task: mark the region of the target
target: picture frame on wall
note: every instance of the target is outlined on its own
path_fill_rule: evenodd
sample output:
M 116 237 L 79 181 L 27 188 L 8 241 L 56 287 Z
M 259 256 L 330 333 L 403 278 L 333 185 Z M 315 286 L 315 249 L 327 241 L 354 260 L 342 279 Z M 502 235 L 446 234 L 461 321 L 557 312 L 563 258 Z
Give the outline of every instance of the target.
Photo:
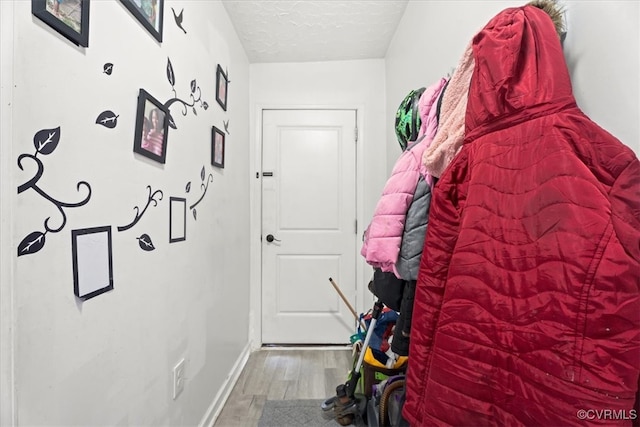
M 169 122 L 169 112 L 163 104 L 143 89 L 139 90 L 136 123 L 133 151 L 158 162 L 164 164 L 166 160 Z
M 90 0 L 32 0 L 32 14 L 48 25 L 77 46 L 88 47 L 89 41 L 89 18 Z
M 110 226 L 98 227 L 72 230 L 72 248 L 74 293 L 80 300 L 87 300 L 113 289 L 112 235 Z
M 217 65 L 216 80 L 216 99 L 218 103 L 224 111 L 227 111 L 228 87 L 228 76 L 219 64 Z
M 129 11 L 142 25 L 157 41 L 161 43 L 163 38 L 163 27 L 164 5 L 164 0 L 120 0 L 121 2 Z
M 186 240 L 186 199 L 179 197 L 170 197 L 169 210 L 170 223 L 169 224 L 169 242 L 172 243 L 184 241 Z
M 211 159 L 211 164 L 216 167 L 224 168 L 225 158 L 225 133 L 215 126 L 212 126 L 212 136 Z

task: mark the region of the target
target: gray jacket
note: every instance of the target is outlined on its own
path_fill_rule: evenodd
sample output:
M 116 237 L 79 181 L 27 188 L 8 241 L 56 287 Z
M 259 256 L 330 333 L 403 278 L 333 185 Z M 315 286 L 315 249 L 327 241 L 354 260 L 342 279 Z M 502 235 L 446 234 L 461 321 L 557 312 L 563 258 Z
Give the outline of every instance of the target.
M 402 279 L 407 281 L 412 280 L 417 280 L 417 277 L 427 229 L 429 211 L 431 199 L 431 188 L 423 176 L 420 176 L 416 188 L 413 200 L 407 212 L 400 250 L 396 264 L 396 270 Z

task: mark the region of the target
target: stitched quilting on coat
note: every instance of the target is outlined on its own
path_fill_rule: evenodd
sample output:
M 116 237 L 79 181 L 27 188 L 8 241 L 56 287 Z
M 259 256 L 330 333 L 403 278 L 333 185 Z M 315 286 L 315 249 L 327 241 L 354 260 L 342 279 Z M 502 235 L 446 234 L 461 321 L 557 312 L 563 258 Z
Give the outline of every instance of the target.
M 549 16 L 535 7 L 508 8 L 496 16 L 472 39 L 474 66 L 466 112 L 464 144 L 433 189 L 429 223 L 416 288 L 404 415 L 414 426 L 577 426 L 586 423 L 576 415 L 581 410 L 631 411 L 638 385 L 640 350 L 640 164 L 632 151 L 586 116 L 576 105 L 560 42 Z M 589 420 L 590 425 L 632 425 L 629 419 Z

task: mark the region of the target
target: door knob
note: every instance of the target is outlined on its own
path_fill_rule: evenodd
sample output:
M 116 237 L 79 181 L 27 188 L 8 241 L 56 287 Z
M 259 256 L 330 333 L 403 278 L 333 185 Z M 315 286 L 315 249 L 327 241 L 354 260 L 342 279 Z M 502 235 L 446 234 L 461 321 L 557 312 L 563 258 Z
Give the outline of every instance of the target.
M 275 241 L 280 242 L 280 240 L 275 238 L 272 234 L 268 234 L 266 237 L 267 242 L 271 243 L 271 242 Z

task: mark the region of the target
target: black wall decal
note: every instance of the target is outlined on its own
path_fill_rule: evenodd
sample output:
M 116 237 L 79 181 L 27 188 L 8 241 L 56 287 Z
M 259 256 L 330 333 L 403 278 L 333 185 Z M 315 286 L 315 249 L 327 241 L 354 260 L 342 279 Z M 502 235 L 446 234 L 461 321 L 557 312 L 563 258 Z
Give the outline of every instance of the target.
M 113 71 L 113 63 L 105 63 L 103 67 L 103 73 L 108 74 L 106 75 L 111 75 Z
M 110 226 L 72 230 L 72 247 L 74 290 L 75 295 L 82 300 L 87 300 L 113 289 L 112 235 Z
M 191 188 L 191 182 L 189 182 L 186 184 L 185 191 L 187 193 L 189 193 Z
M 173 243 L 187 240 L 186 239 L 186 198 L 170 197 L 169 210 L 169 242 Z
M 167 78 L 172 87 L 171 89 L 173 93 L 174 97 L 164 103 L 164 107 L 168 110 L 174 103 L 178 103 L 182 105 L 182 115 L 187 116 L 190 107 L 195 116 L 197 113 L 196 104 L 199 103 L 200 107 L 207 111 L 209 104 L 201 99 L 201 90 L 195 79 L 190 82 L 190 88 L 191 92 L 189 96 L 190 100 L 186 101 L 178 97 L 175 88 L 175 74 L 169 57 L 168 59 L 166 69 Z M 177 129 L 175 121 L 171 114 L 169 114 L 169 126 L 174 129 Z
M 228 88 L 229 80 L 228 76 L 228 72 L 223 71 L 221 66 L 222 65 L 218 64 L 216 70 L 216 100 L 223 110 L 227 111 Z
M 172 6 L 172 9 L 173 15 L 177 26 L 186 34 L 187 33 L 185 29 L 184 29 L 182 25 L 183 19 L 183 14 L 184 10 L 183 8 L 177 16 L 176 13 Z
M 117 119 L 120 116 L 109 110 L 105 110 L 98 116 L 96 120 L 96 124 L 99 124 L 108 128 L 115 128 L 117 125 Z
M 45 245 L 45 237 L 48 232 L 56 233 L 60 231 L 65 227 L 67 220 L 66 214 L 63 208 L 71 208 L 85 205 L 90 199 L 92 191 L 90 185 L 84 181 L 80 181 L 75 185 L 79 192 L 81 187 L 85 187 L 88 191 L 87 197 L 76 203 L 63 202 L 53 198 L 37 185 L 44 172 L 44 165 L 37 155 L 48 155 L 52 153 L 59 143 L 61 131 L 59 127 L 52 129 L 44 129 L 37 132 L 34 136 L 33 140 L 36 151 L 34 155 L 25 153 L 19 156 L 17 162 L 20 169 L 23 170 L 23 166 L 22 161 L 27 158 L 35 162 L 38 169 L 36 173 L 30 180 L 19 186 L 17 190 L 19 194 L 29 189 L 33 189 L 37 193 L 44 198 L 54 204 L 60 213 L 62 218 L 61 224 L 56 227 L 50 227 L 50 221 L 51 217 L 47 217 L 44 221 L 44 232 L 39 231 L 35 231 L 26 236 L 18 246 L 17 256 L 32 254 L 39 251 Z
M 133 227 L 140 219 L 146 211 L 148 207 L 152 202 L 154 206 L 157 206 L 158 200 L 154 199 L 158 194 L 161 201 L 163 197 L 163 193 L 160 189 L 152 193 L 152 188 L 148 184 L 147 187 L 149 193 L 147 202 L 141 213 L 138 206 L 135 206 L 134 209 L 136 211 L 136 215 L 133 221 L 129 224 L 125 226 L 121 226 L 117 227 L 119 232 L 125 231 Z
M 147 234 L 143 234 L 139 237 L 137 237 L 137 239 L 139 243 L 140 248 L 146 251 L 150 251 L 155 250 L 155 248 L 151 239 Z
M 226 133 L 229 134 L 230 134 L 229 129 L 229 120 L 225 121 L 223 121 L 224 128 Z
M 167 67 L 166 71 L 168 80 L 172 87 L 175 86 L 175 77 L 172 65 L 169 57 L 168 59 Z M 173 94 L 176 94 L 175 90 Z
M 207 192 L 209 183 L 213 181 L 213 175 L 210 173 L 205 182 L 205 170 L 204 165 L 201 170 L 200 176 L 202 181 L 201 188 L 203 192 L 198 200 L 188 208 L 193 211 L 193 216 L 197 221 L 197 214 L 195 208 L 203 199 Z M 190 189 L 190 182 L 188 185 Z

